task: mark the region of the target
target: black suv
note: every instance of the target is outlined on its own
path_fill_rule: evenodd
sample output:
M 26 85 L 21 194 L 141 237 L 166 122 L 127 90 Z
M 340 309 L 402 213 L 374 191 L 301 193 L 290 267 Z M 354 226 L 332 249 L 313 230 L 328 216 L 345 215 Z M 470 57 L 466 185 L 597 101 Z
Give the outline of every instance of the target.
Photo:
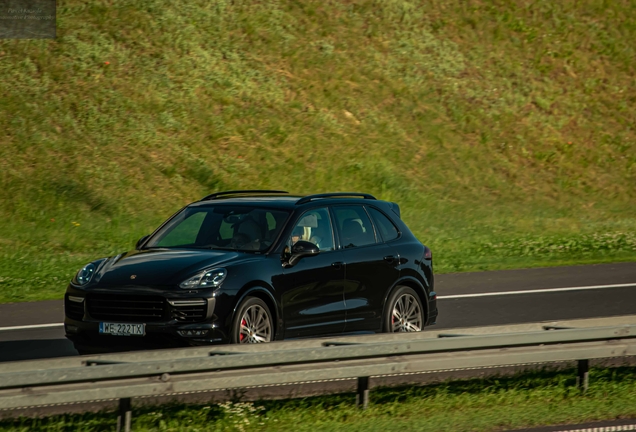
M 91 262 L 80 270 L 68 286 L 65 297 L 65 333 L 80 352 L 92 352 L 117 347 L 139 347 L 193 345 L 224 342 L 255 343 L 294 338 L 361 333 L 418 331 L 435 322 L 437 311 L 434 288 L 431 251 L 414 236 L 401 219 L 398 205 L 360 193 L 330 193 L 295 197 L 283 191 L 258 191 L 220 191 L 182 208 L 150 235 L 141 238 L 133 251 Z

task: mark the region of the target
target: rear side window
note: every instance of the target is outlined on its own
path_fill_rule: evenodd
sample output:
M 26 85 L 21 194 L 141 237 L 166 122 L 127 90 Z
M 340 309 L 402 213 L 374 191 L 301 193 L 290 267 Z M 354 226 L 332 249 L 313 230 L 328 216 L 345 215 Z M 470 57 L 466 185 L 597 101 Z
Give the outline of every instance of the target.
M 333 208 L 342 246 L 346 248 L 358 247 L 376 243 L 375 236 L 371 222 L 366 212 L 362 206 L 334 206 Z
M 368 207 L 369 212 L 371 215 L 384 241 L 389 241 L 395 239 L 399 236 L 399 232 L 397 228 L 389 218 L 379 211 L 373 208 Z

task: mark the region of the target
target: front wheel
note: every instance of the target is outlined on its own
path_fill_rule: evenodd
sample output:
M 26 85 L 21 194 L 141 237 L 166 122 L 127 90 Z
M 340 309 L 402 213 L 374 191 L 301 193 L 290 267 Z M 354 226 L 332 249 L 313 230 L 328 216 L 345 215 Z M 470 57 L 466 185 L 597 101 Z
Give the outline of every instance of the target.
M 268 307 L 261 299 L 254 297 L 247 297 L 241 304 L 237 311 L 233 321 L 231 342 L 236 344 L 259 343 L 264 343 L 272 341 L 274 336 L 272 315 Z
M 384 324 L 384 328 L 385 332 L 414 332 L 421 331 L 424 327 L 424 316 L 422 304 L 416 292 L 411 288 L 404 286 L 398 286 L 393 292 L 390 297 L 385 311 Z

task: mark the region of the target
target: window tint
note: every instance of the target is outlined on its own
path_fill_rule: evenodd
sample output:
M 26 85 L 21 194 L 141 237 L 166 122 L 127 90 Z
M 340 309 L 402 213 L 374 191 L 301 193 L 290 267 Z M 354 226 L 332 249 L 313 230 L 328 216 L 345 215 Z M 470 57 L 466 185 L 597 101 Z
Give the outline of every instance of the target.
M 341 243 L 344 248 L 357 247 L 375 243 L 375 236 L 371 222 L 362 206 L 334 206 L 333 208 Z
M 296 224 L 294 228 L 288 245 L 292 245 L 297 241 L 302 240 L 311 242 L 317 245 L 320 251 L 327 251 L 334 250 L 333 233 L 331 222 L 327 208 L 320 208 L 318 209 L 313 209 L 304 213 Z
M 163 247 L 167 247 L 183 245 L 194 244 L 203 222 L 208 212 L 200 211 L 190 215 L 158 242 L 156 246 Z
M 223 220 L 221 220 L 221 223 L 219 229 L 219 238 L 223 240 L 228 240 L 232 238 L 234 234 L 234 228 L 233 224 L 230 223 Z
M 288 212 L 244 206 L 219 205 L 191 208 L 186 208 L 158 231 L 146 244 L 145 248 L 160 247 L 190 247 L 216 249 L 226 249 L 248 251 L 263 251 L 270 247 L 280 231 L 289 214 Z
M 379 211 L 373 208 L 368 207 L 369 212 L 371 215 L 384 241 L 389 241 L 394 239 L 398 237 L 399 232 L 395 225 L 391 222 L 389 218 Z

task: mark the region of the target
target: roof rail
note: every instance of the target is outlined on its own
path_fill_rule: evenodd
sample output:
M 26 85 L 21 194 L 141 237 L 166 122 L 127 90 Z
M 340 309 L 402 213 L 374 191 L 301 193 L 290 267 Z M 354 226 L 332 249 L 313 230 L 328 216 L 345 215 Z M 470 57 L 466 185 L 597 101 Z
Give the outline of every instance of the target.
M 230 191 L 226 191 L 214 193 L 206 196 L 199 201 L 213 200 L 225 195 L 229 195 L 252 194 L 273 194 L 271 193 L 280 194 L 287 194 L 290 192 L 278 190 L 234 190 Z
M 306 203 L 316 199 L 338 197 L 358 197 L 363 199 L 367 199 L 376 200 L 376 198 L 369 194 L 353 192 L 338 192 L 334 193 L 326 193 L 310 195 L 301 198 L 295 203 L 298 205 Z

